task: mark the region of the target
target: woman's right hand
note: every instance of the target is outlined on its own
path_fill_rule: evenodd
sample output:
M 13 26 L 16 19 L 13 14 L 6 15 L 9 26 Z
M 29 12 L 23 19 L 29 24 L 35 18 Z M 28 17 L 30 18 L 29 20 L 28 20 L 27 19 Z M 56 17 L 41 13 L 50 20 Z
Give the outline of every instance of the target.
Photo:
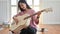
M 15 19 L 16 24 L 18 24 L 18 21 L 17 17 L 13 17 L 14 21 Z

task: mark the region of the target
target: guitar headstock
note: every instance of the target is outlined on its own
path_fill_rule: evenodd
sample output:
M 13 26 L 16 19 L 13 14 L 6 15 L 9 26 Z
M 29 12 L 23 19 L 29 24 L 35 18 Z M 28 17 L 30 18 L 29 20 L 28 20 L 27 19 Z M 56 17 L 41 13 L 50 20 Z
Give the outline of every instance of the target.
M 52 8 L 45 8 L 47 9 L 43 9 L 43 11 L 48 12 L 52 12 L 53 11 Z

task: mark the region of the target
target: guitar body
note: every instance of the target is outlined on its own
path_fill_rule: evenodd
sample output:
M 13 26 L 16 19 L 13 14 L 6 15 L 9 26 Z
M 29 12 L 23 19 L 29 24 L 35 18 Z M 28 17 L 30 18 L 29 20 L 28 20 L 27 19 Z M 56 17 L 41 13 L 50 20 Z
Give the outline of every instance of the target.
M 27 14 L 25 14 L 23 15 L 15 17 L 19 20 L 17 21 L 19 21 L 17 25 L 16 23 L 13 19 L 13 22 L 10 27 L 11 32 L 12 31 L 19 27 L 24 25 L 24 26 L 28 27 L 30 23 L 30 19 L 32 18 L 26 19 L 24 20 L 25 17 L 30 16 Z M 22 27 L 20 30 L 23 29 Z

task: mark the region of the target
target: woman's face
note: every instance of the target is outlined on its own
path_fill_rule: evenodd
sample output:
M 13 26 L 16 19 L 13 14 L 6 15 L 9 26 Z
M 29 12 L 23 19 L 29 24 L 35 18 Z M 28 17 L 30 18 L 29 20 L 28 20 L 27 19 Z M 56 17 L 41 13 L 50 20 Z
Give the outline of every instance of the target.
M 25 10 L 27 7 L 25 3 L 20 3 L 20 7 Z

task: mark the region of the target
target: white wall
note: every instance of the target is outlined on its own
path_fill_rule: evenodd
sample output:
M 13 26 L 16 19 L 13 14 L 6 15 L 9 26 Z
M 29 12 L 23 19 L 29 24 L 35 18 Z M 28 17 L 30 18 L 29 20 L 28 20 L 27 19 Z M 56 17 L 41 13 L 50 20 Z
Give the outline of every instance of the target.
M 41 8 L 41 9 L 49 7 L 52 7 L 53 11 L 54 12 L 47 13 L 43 13 L 43 23 L 46 24 L 60 24 L 60 0 L 41 0 L 41 6 L 40 4 Z M 10 12 L 11 14 L 10 10 L 11 12 L 10 7 L 10 0 L 0 0 L 0 21 L 8 21 L 10 17 Z
M 10 4 L 9 0 L 0 0 L 0 21 L 8 21 L 10 16 L 10 5 L 9 2 Z
M 53 12 L 47 13 L 43 13 L 43 23 L 46 24 L 60 24 L 60 0 L 41 0 L 41 9 L 45 8 L 50 7 L 53 9 Z

